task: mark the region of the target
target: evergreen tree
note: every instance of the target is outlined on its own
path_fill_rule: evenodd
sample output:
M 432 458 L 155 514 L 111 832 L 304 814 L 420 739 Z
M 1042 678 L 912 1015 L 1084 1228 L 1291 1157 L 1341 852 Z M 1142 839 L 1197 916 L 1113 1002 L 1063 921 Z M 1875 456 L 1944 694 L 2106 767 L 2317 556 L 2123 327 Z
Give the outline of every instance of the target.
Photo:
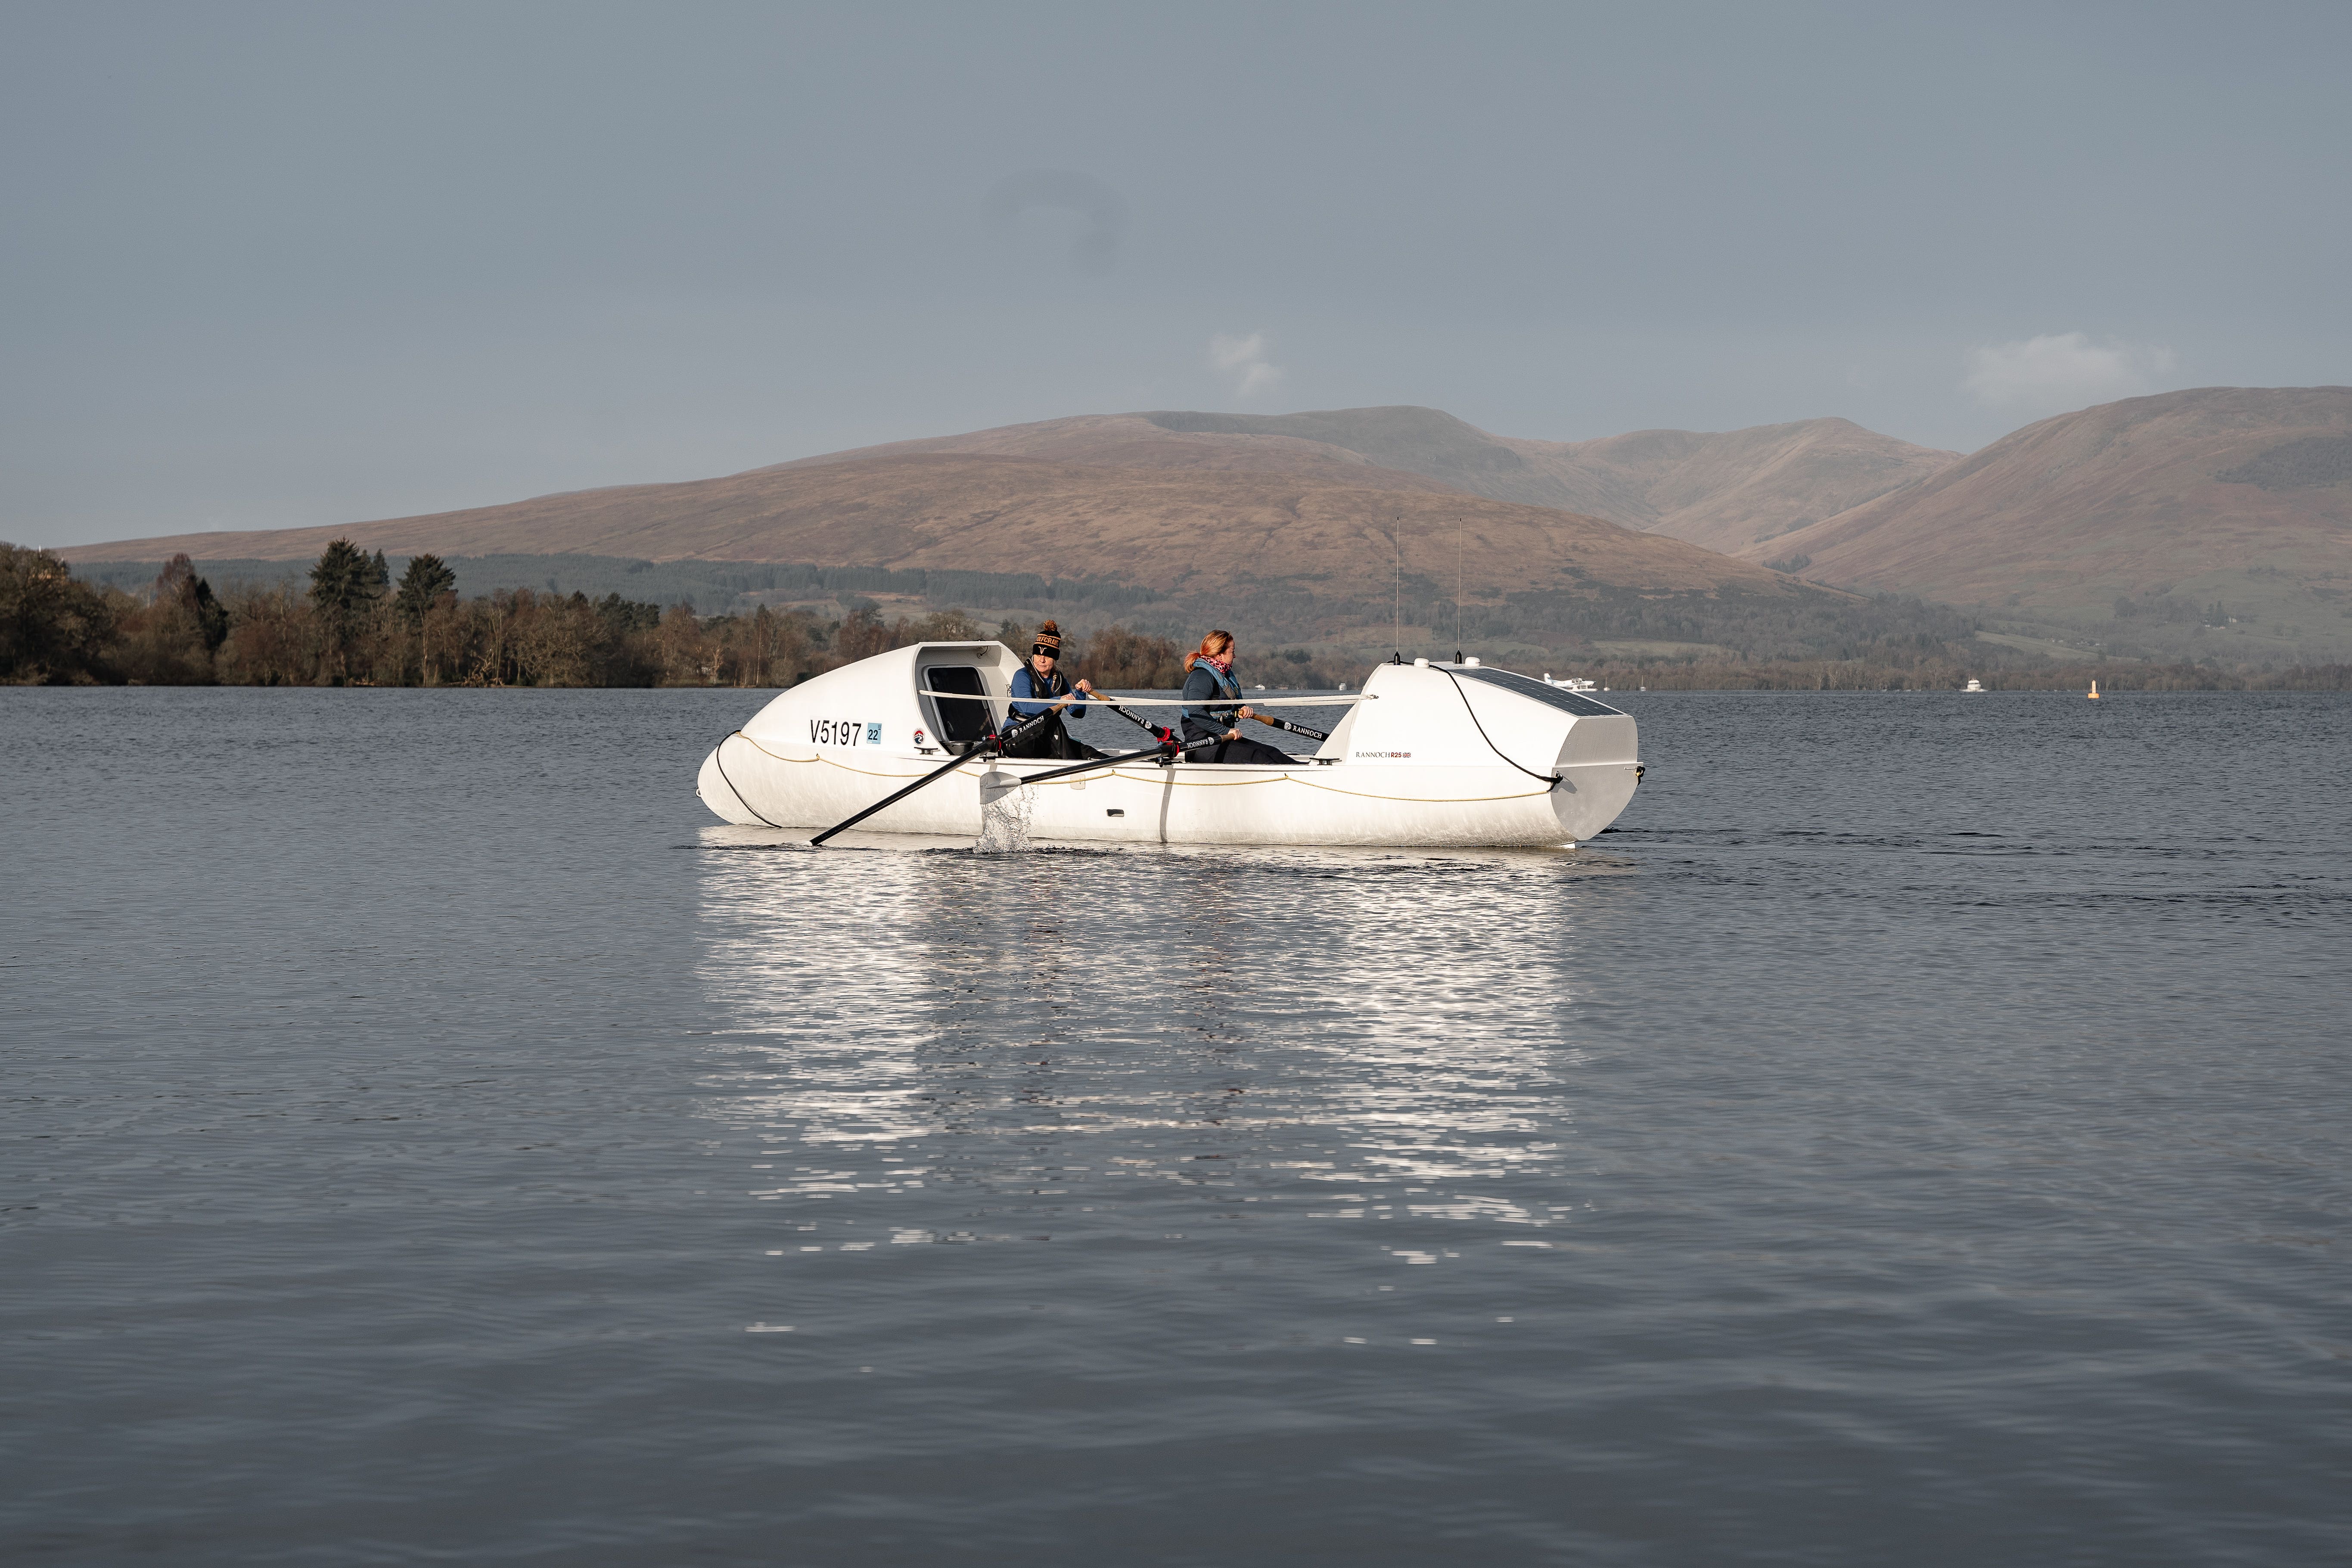
M 427 552 L 413 557 L 403 575 L 394 601 L 396 611 L 417 635 L 420 682 L 433 683 L 425 621 L 429 611 L 446 595 L 455 592 L 457 574 L 439 556 Z
M 457 573 L 436 554 L 425 553 L 413 557 L 400 581 L 394 602 L 403 618 L 414 627 L 420 627 L 428 610 L 446 593 L 454 591 L 457 584 Z
M 158 603 L 176 603 L 185 607 L 194 619 L 208 654 L 216 653 L 226 638 L 230 621 L 229 610 L 216 597 L 206 580 L 195 573 L 190 557 L 184 552 L 172 556 L 156 581 L 155 596 Z
M 388 584 L 390 575 L 381 551 L 371 556 L 345 538 L 331 542 L 311 569 L 310 594 L 325 644 L 326 664 L 331 680 L 339 685 L 348 675 L 349 646 L 360 620 L 373 607 Z

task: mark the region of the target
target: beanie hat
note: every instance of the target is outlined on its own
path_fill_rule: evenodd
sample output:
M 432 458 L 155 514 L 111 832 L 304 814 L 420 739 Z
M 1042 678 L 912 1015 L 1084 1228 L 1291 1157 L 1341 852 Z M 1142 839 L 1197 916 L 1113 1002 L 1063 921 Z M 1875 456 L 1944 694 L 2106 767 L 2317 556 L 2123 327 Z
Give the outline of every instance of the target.
M 1059 659 L 1062 639 L 1056 621 L 1048 619 L 1038 627 L 1032 651 L 1034 655 L 1048 655 Z

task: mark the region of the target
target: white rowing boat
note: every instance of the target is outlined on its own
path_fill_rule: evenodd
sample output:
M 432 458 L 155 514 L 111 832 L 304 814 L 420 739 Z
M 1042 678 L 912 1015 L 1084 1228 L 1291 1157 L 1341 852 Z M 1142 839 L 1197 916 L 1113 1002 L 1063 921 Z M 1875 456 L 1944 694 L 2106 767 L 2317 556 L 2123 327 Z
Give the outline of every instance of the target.
M 1315 753 L 1285 767 L 1145 758 L 1076 771 L 1066 762 L 999 759 L 982 742 L 1005 709 L 1019 658 L 1001 643 L 925 643 L 881 654 L 810 679 L 777 697 L 706 757 L 697 784 L 700 799 L 721 819 L 745 826 L 821 829 L 861 812 L 970 752 L 966 763 L 863 821 L 865 830 L 971 837 L 982 829 L 982 803 L 1019 787 L 1032 839 L 1160 843 L 1499 847 L 1569 845 L 1600 833 L 1626 807 L 1641 774 L 1634 720 L 1591 697 L 1473 661 L 1379 665 L 1359 692 L 1308 698 L 1247 698 L 1250 707 L 1347 706 L 1347 715 Z M 1120 699 L 1118 703 L 1174 723 L 1174 699 Z M 1063 775 L 1031 786 L 1020 781 L 1050 771 Z

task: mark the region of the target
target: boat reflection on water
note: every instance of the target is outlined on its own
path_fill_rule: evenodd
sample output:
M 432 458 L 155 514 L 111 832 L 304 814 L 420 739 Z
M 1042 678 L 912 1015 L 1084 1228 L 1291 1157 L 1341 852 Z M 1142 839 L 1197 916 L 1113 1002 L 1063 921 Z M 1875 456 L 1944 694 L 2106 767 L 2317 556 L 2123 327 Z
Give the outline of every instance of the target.
M 798 835 L 718 826 L 705 831 L 702 980 L 716 1016 L 735 1020 L 711 1113 L 757 1134 L 764 1152 L 760 1196 L 808 1198 L 949 1188 L 1053 1195 L 1075 1171 L 1202 1181 L 1255 1167 L 1260 1184 L 1323 1201 L 1379 1184 L 1383 1211 L 1543 1225 L 1551 1213 L 1513 1177 L 1558 1163 L 1572 1106 L 1574 1016 L 1595 980 L 1572 965 L 1580 921 L 1612 921 L 1631 868 L 1604 856 L 1517 851 L 1065 849 L 1001 857 L 895 834 L 866 846 L 809 851 Z

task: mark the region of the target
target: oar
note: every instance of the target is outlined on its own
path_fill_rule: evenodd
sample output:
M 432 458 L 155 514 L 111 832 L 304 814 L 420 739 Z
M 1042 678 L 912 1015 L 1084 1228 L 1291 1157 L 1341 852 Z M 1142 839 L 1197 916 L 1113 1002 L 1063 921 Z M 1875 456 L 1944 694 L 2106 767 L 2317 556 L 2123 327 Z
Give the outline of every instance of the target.
M 1253 711 L 1253 719 L 1270 727 L 1321 741 L 1328 741 L 1328 733 L 1286 721 Z M 1124 712 L 1119 706 L 1119 700 L 1103 699 L 1103 704 L 1138 726 L 1157 734 L 1167 734 L 1171 732 L 1160 731 L 1131 714 Z M 1187 749 L 1205 749 L 1217 742 L 1202 742 L 1199 747 Z
M 1099 703 L 1153 736 L 1159 743 L 1152 748 L 1124 754 L 1088 761 L 1043 773 L 1027 775 L 1004 775 L 1011 781 L 1000 789 L 999 795 L 1018 787 L 1153 756 L 1171 758 L 1215 746 L 1219 742 L 1213 740 L 1183 746 L 1173 731 L 1150 724 L 1124 710 L 1118 700 L 1098 697 Z M 983 791 L 988 787 L 983 778 Z
M 1327 741 L 1330 738 L 1328 733 L 1309 727 L 1253 711 L 1252 716 L 1254 721 L 1278 730 L 1321 741 Z
M 1119 699 L 1101 698 L 1101 705 L 1139 728 L 1160 739 L 1164 745 L 1172 745 L 1179 740 L 1174 731 L 1148 723 L 1142 719 L 1125 710 Z
M 1178 749 L 1166 742 L 1153 747 L 1128 753 L 1102 757 L 1035 774 L 1023 775 L 1014 774 L 1003 775 L 1012 781 L 1004 787 L 1007 791 L 1077 773 L 1114 767 L 1122 763 L 1156 756 L 1168 755 Z M 1203 749 L 1217 742 L 1199 742 L 1181 750 Z
M 1163 745 L 1171 750 L 1171 754 L 1189 754 L 1191 751 L 1211 749 L 1223 743 L 1223 737 L 1180 746 L 1176 731 L 1150 724 L 1120 707 L 1121 701 L 1133 700 L 1103 698 L 1102 704 L 1130 722 L 1162 739 Z M 1279 727 L 1295 728 L 1298 727 L 1281 725 L 1277 721 L 1265 721 Z M 1312 735 L 1318 732 L 1301 728 L 1301 732 Z
M 972 760 L 971 755 L 959 755 L 937 770 L 815 836 L 810 841 L 812 847 L 821 846 L 833 837 L 902 799 Z
M 1376 693 L 1343 692 L 1327 695 L 1273 698 L 1253 698 L 1245 694 L 1241 700 L 1255 707 L 1279 706 L 1345 706 L 1379 699 Z M 1201 699 L 1187 699 L 1181 696 L 1163 699 L 1127 696 L 1114 700 L 1099 691 L 1090 694 L 1074 691 L 1060 700 L 1110 703 L 1115 700 L 1136 706 L 1179 707 L 1205 705 Z M 995 702 L 1003 701 L 1031 702 L 1047 700 L 1041 698 L 1010 698 L 980 694 L 943 692 L 925 689 L 916 692 L 919 696 L 955 700 Z M 1220 699 L 1219 706 L 1231 706 L 1234 703 Z
M 812 847 L 821 846 L 828 839 L 954 771 L 974 758 L 971 752 L 958 757 L 915 782 L 817 835 L 810 840 Z M 994 738 L 1000 755 L 1004 742 L 1018 739 L 1021 734 L 1050 716 L 1050 712 L 1035 717 Z

